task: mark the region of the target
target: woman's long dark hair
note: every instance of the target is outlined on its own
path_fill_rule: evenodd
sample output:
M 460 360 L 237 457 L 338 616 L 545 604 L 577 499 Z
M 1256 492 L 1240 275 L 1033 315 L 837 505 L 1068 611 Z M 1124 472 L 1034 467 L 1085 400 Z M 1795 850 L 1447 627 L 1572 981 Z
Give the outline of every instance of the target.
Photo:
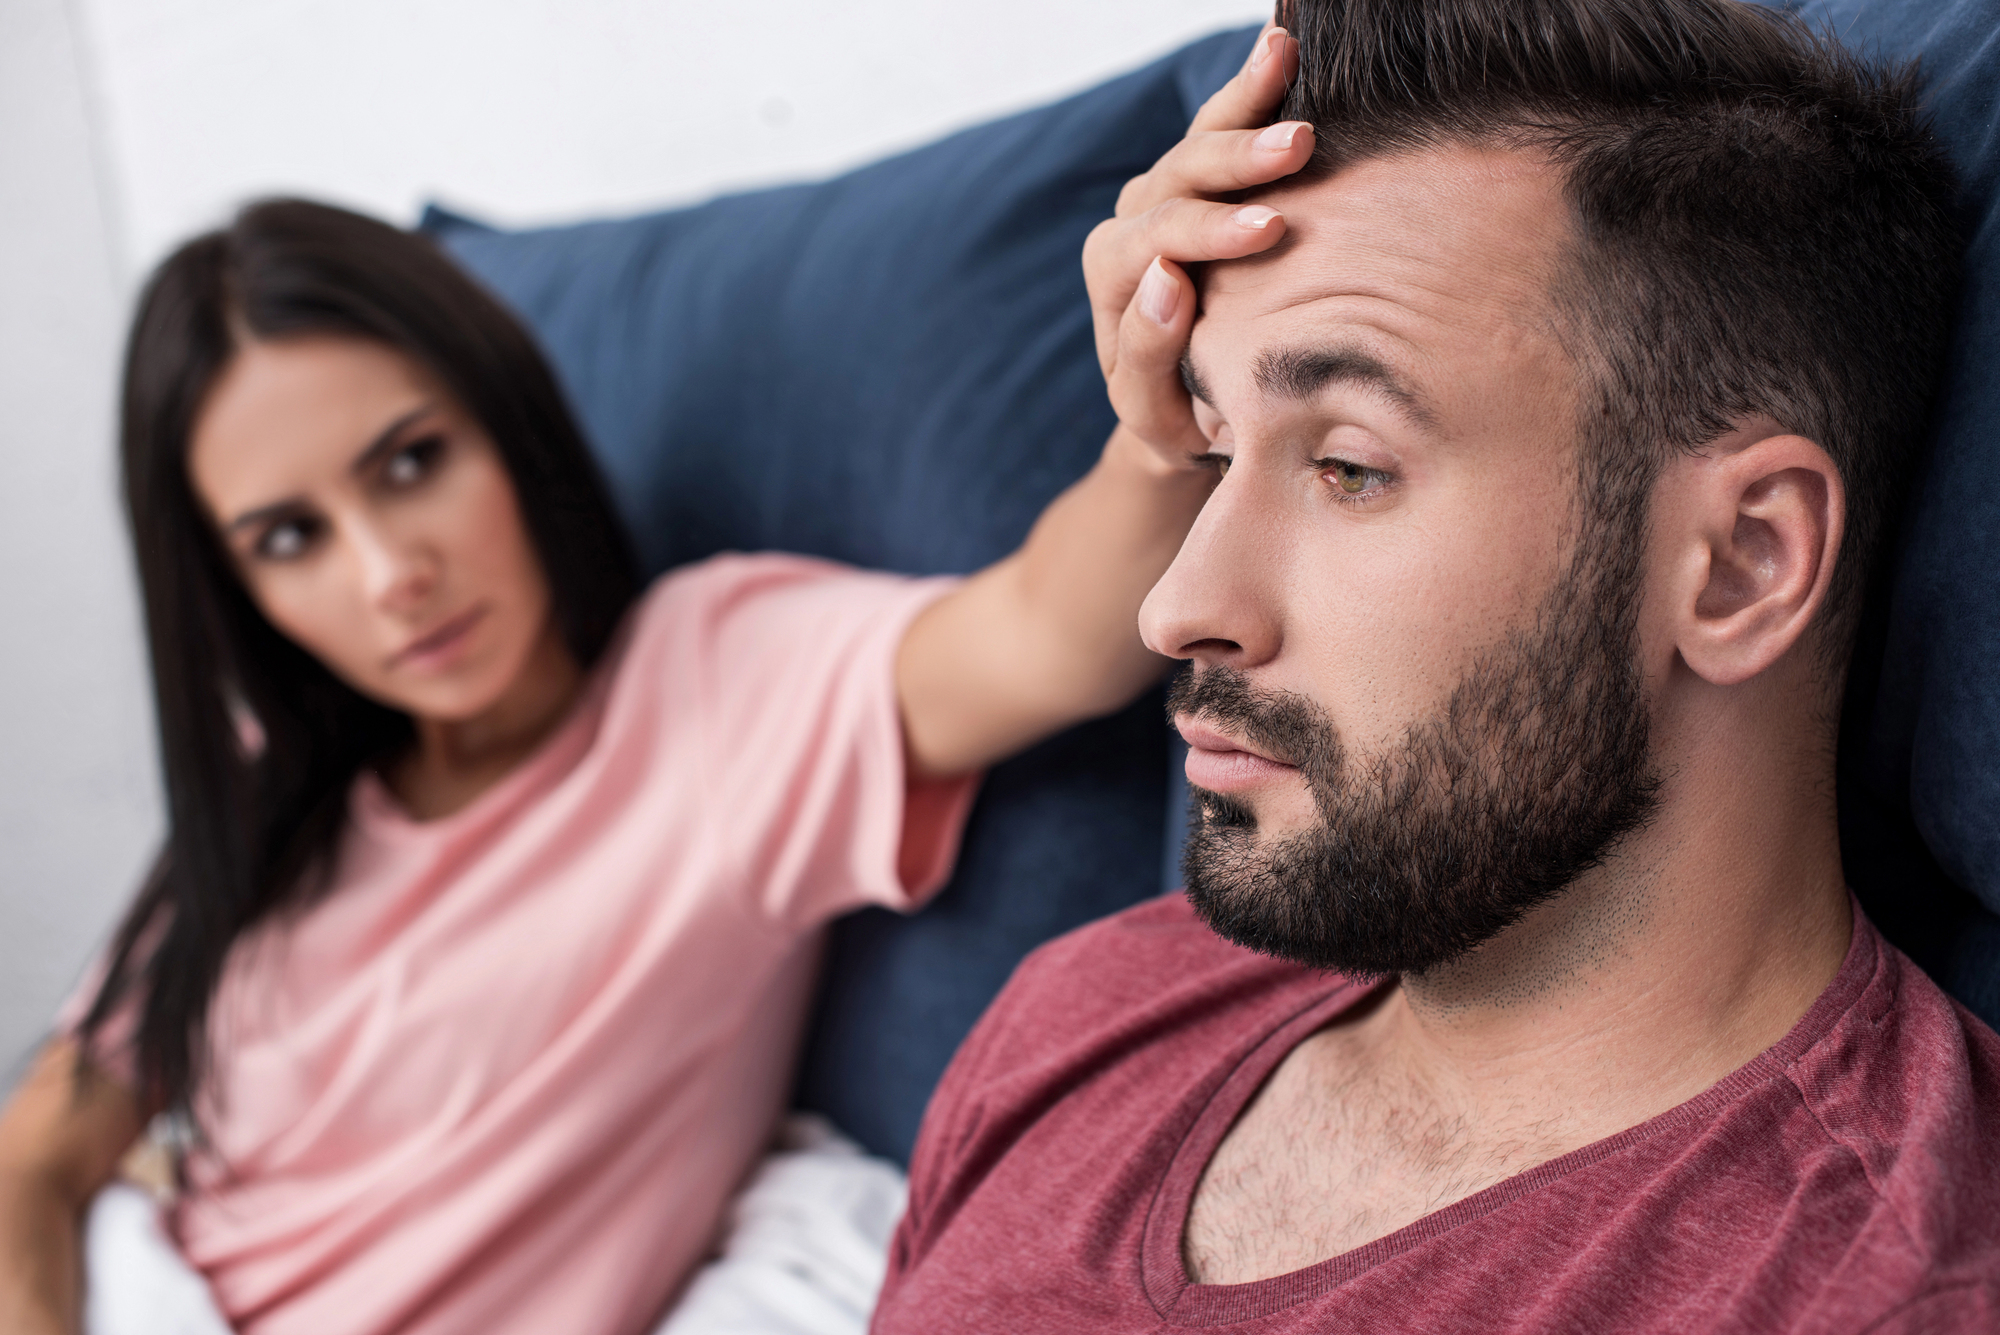
M 435 373 L 494 440 L 549 584 L 557 627 L 580 665 L 594 664 L 638 590 L 637 566 L 604 484 L 543 358 L 517 320 L 424 238 L 344 210 L 294 199 L 253 204 L 227 228 L 191 240 L 159 266 L 143 292 L 127 346 L 122 397 L 123 490 L 143 589 L 169 819 L 167 843 L 112 944 L 106 975 L 80 1031 L 86 1048 L 127 998 L 139 1007 L 133 1045 L 141 1096 L 151 1106 L 190 1111 L 205 1066 L 207 1013 L 231 946 L 250 927 L 325 883 L 356 772 L 411 743 L 411 719 L 358 693 L 273 627 L 254 606 L 194 493 L 188 470 L 189 436 L 209 390 L 243 343 L 307 335 L 355 336 L 395 348 Z

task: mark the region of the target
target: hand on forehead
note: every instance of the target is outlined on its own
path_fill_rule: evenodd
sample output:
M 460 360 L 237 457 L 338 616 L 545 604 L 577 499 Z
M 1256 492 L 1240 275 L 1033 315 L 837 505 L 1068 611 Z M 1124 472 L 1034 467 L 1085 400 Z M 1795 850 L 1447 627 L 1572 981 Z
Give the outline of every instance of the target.
M 1201 312 L 1192 337 L 1188 365 L 1201 386 L 1226 402 L 1209 404 L 1233 419 L 1258 410 L 1260 400 L 1302 397 L 1284 390 L 1333 388 L 1276 371 L 1337 352 L 1370 372 L 1339 387 L 1399 401 L 1443 437 L 1486 437 L 1518 427 L 1540 437 L 1554 414 L 1569 422 L 1571 372 L 1555 331 L 1551 291 L 1571 230 L 1559 172 L 1534 155 L 1504 148 L 1452 146 L 1359 161 L 1327 177 L 1258 191 L 1257 200 L 1282 211 L 1289 227 L 1285 238 L 1266 253 L 1209 264 L 1201 276 Z

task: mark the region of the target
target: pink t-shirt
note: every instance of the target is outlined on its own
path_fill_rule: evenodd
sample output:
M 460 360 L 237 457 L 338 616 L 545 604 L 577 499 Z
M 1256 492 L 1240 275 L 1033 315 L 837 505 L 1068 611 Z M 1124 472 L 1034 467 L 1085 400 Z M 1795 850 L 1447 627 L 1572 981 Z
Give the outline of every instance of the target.
M 899 579 L 786 556 L 725 556 L 662 578 L 635 609 L 571 716 L 531 759 L 465 809 L 439 821 L 413 822 L 371 774 L 357 782 L 332 890 L 305 911 L 252 933 L 233 952 L 212 1013 L 215 1060 L 204 1119 L 213 1151 L 195 1155 L 175 1234 L 237 1328 L 255 1335 L 551 1335 L 617 1335 L 646 1329 L 709 1245 L 722 1206 L 763 1148 L 786 1096 L 815 969 L 820 924 L 862 904 L 911 909 L 946 879 L 974 781 L 907 787 L 893 664 L 904 626 L 949 583 Z
M 1211 933 L 1179 895 L 1145 904 L 1061 938 L 1030 956 L 956 1056 L 927 1113 L 873 1335 L 937 1335 L 941 1332 L 1144 1332 L 1225 1329 L 1232 1335 L 1518 1332 L 1989 1333 L 2000 1329 L 2000 1037 L 1947 997 L 1860 916 L 1839 975 L 1782 1041 L 1696 1098 L 1640 1125 L 1525 1172 L 1354 1250 L 1284 1276 L 1231 1286 L 1190 1284 L 1180 1257 L 1185 1220 L 1199 1174 L 1252 1094 L 1288 1052 L 1366 995 L 1364 988 L 1242 950 Z

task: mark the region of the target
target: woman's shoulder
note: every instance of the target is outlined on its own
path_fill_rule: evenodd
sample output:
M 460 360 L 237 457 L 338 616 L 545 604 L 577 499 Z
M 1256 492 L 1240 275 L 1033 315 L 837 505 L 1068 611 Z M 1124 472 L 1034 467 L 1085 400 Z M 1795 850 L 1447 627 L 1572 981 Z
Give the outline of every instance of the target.
M 779 552 L 726 552 L 665 572 L 646 590 L 632 614 L 632 651 L 645 656 L 716 651 L 733 641 L 796 648 L 802 638 L 868 616 L 913 595 L 927 581 L 893 573 L 865 570 L 822 558 Z
M 640 599 L 642 617 L 661 605 L 685 609 L 733 601 L 768 589 L 832 579 L 868 577 L 872 574 L 828 559 L 783 552 L 726 552 L 668 570 L 656 578 Z

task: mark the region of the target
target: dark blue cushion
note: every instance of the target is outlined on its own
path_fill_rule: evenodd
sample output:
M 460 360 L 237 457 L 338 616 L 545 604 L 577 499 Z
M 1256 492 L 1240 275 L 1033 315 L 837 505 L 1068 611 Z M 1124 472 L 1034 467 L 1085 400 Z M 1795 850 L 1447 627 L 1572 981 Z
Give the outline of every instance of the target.
M 1931 454 L 1917 480 L 1891 566 L 1873 598 L 1867 631 L 1854 663 L 1843 735 L 1840 787 L 1844 849 L 1850 879 L 1872 916 L 1951 992 L 2000 1027 L 2000 680 L 2000 333 L 2000 2 L 1984 0 L 1803 0 L 1785 6 L 1867 55 L 1920 60 L 1935 126 L 1962 173 L 1964 222 L 1970 245 L 1961 310 L 1943 398 L 1933 424 Z
M 1093 462 L 1113 424 L 1094 354 L 1079 258 L 1085 233 L 1112 210 L 1119 188 L 1180 138 L 1195 107 L 1242 62 L 1255 31 L 1207 38 L 1152 66 L 1056 105 L 993 123 L 822 184 L 766 191 L 630 220 L 503 234 L 433 210 L 425 227 L 526 319 L 555 363 L 649 568 L 655 572 L 726 549 L 777 548 L 914 573 L 971 571 L 1012 551 L 1046 503 Z M 865 912 L 836 926 L 799 1094 L 878 1152 L 906 1158 L 929 1093 L 956 1046 L 1023 954 L 1048 937 L 1159 892 L 1168 763 L 1162 706 L 1155 695 L 1115 718 L 1076 729 L 989 775 L 951 885 L 917 918 Z

